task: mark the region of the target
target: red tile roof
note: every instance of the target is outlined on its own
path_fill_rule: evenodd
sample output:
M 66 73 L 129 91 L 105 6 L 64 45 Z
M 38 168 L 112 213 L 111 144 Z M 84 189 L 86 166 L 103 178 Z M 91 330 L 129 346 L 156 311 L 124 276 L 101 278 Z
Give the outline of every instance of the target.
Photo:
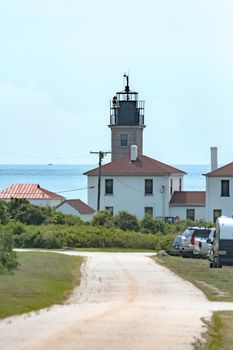
M 213 171 L 206 174 L 204 175 L 213 177 L 216 176 L 233 176 L 233 162 L 230 163 L 225 165 Z
M 179 169 L 173 167 L 151 158 L 143 155 L 138 156 L 137 160 L 132 162 L 128 156 L 117 159 L 101 167 L 101 174 L 107 176 L 120 175 L 124 176 L 131 175 L 129 176 L 148 175 L 158 175 L 181 174 L 186 174 L 185 172 Z M 97 176 L 99 172 L 99 168 L 95 168 L 95 169 L 85 172 L 84 175 L 93 176 Z
M 205 206 L 206 200 L 206 192 L 202 191 L 175 191 L 172 196 L 170 201 L 170 205 L 173 206 L 184 206 L 188 205 L 197 206 Z
M 4 190 L 0 191 L 0 199 L 20 198 L 25 199 L 64 199 L 64 197 L 53 192 L 51 192 L 47 190 L 40 187 L 39 184 L 13 184 Z
M 78 199 L 69 199 L 64 201 L 55 208 L 58 208 L 62 206 L 62 205 L 66 203 L 68 204 L 75 209 L 81 214 L 91 214 L 95 212 L 95 210 L 86 204 L 82 201 Z

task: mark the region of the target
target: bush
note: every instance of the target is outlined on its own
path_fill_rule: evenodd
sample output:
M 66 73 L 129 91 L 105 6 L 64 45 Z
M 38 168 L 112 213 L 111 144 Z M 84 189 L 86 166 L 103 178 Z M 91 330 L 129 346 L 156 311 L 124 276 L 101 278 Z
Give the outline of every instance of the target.
M 168 225 L 170 224 L 165 224 L 161 219 L 157 219 L 151 216 L 152 215 L 147 215 L 141 220 L 140 224 L 140 228 L 142 232 L 149 233 L 147 232 L 155 233 L 159 232 L 165 234 L 167 230 L 165 230 L 169 227 Z
M 0 200 L 0 224 L 5 224 L 7 223 L 9 219 L 9 215 L 8 214 L 6 202 L 2 200 Z
M 7 271 L 11 271 L 17 268 L 18 264 L 16 254 L 13 250 L 13 239 L 11 235 L 6 233 L 1 232 L 0 235 L 0 273 L 3 273 Z
M 26 232 L 26 225 L 20 222 L 15 221 L 11 221 L 5 226 L 4 227 L 4 232 L 7 232 L 13 235 L 19 235 L 23 233 L 24 232 Z
M 110 226 L 112 225 L 112 221 L 113 217 L 111 213 L 109 211 L 105 210 L 100 210 L 102 211 L 99 211 L 94 215 L 92 219 L 91 224 L 95 226 Z
M 116 215 L 114 216 L 113 221 L 114 225 L 123 230 L 126 231 L 126 230 L 139 231 L 139 223 L 136 216 L 127 212 L 123 211 L 121 211 Z
M 29 203 L 27 200 L 23 199 L 19 199 L 13 198 L 15 199 L 11 199 L 11 201 L 7 203 L 7 208 L 10 218 L 17 221 L 30 225 L 39 225 L 45 222 L 46 216 L 46 209 L 41 207 L 36 206 Z

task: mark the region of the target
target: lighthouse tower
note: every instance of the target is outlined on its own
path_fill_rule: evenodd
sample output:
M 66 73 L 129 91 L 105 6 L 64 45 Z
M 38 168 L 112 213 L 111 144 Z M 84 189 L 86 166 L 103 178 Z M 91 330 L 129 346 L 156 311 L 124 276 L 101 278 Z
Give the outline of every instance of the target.
M 128 75 L 124 74 L 124 77 L 126 81 L 126 85 L 124 91 L 118 92 L 116 94 L 110 102 L 110 124 L 109 126 L 111 130 L 111 146 L 112 160 L 114 160 L 127 155 L 130 155 L 130 149 L 132 145 L 137 145 L 138 155 L 142 155 L 143 151 L 143 129 L 145 128 L 144 121 L 144 101 L 138 101 L 138 93 L 130 90 L 129 85 L 129 79 Z

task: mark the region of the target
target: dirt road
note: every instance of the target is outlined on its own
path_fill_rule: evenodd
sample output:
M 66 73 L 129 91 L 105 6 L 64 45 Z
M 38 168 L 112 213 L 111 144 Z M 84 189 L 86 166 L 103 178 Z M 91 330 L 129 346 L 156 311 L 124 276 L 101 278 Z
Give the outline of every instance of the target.
M 224 309 L 233 309 L 232 305 L 228 303 L 210 303 L 198 289 L 178 277 L 165 268 L 157 264 L 147 254 L 133 253 L 83 253 L 88 256 L 83 269 L 83 276 L 81 285 L 73 294 L 66 305 L 59 305 L 37 312 L 9 318 L 0 321 L 0 350 L 11 350 L 56 350 L 139 350 L 154 349 L 167 350 L 192 349 L 192 343 L 195 337 L 200 337 L 203 330 L 203 324 L 200 317 L 211 317 L 211 310 Z

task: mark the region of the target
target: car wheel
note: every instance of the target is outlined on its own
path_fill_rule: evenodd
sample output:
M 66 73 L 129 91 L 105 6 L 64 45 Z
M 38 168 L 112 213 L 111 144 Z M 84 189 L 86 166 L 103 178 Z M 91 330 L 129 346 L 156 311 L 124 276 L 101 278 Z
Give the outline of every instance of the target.
M 214 268 L 219 268 L 220 267 L 219 260 L 218 258 L 214 258 L 213 265 Z

